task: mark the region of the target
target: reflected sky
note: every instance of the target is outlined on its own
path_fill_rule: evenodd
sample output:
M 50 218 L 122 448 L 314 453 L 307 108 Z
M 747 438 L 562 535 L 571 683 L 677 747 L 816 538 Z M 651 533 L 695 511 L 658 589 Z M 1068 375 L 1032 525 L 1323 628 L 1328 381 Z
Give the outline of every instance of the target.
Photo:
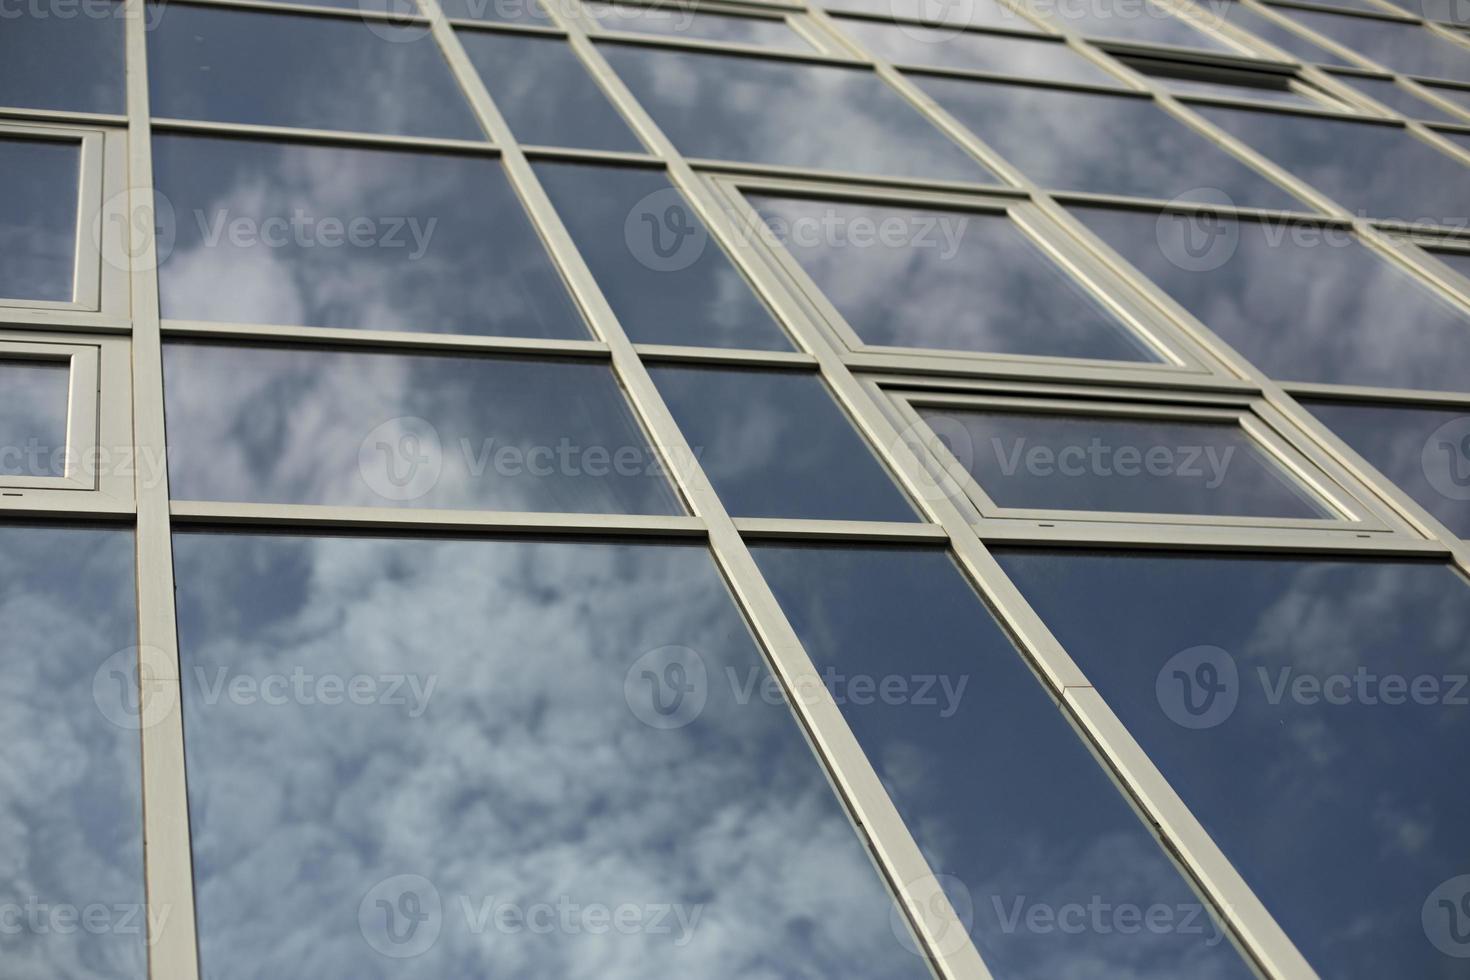
M 1210 8 L 1216 15 L 1232 25 L 1258 37 L 1288 54 L 1307 62 L 1339 66 L 1352 65 L 1351 61 L 1329 51 L 1287 27 L 1233 0 L 1216 0 Z
M 1238 49 L 1192 26 L 1189 22 L 1146 0 L 1031 0 L 1023 4 L 1038 12 L 1043 18 L 1061 27 L 1076 31 L 1086 36 L 1119 39 L 1146 44 L 1182 47 L 1239 55 Z M 1203 12 L 1208 16 L 1213 10 L 1207 7 Z
M 148 56 L 151 108 L 154 116 L 427 137 L 484 138 L 434 39 L 419 25 L 394 25 L 387 22 L 171 4 L 149 30 Z
M 1312 518 L 1334 517 L 1236 425 L 1090 416 L 994 411 L 963 411 L 948 407 L 920 409 L 921 414 L 990 498 L 1000 507 L 1200 515 Z
M 168 318 L 367 329 L 580 339 L 590 336 L 497 160 L 491 157 L 167 135 L 153 139 L 155 187 L 169 203 L 159 240 L 161 311 Z
M 506 23 L 515 23 L 549 27 L 555 24 L 537 0 L 440 0 L 440 6 L 447 17 Z
M 1316 970 L 1324 977 L 1371 980 L 1389 977 L 1458 977 L 1466 960 L 1451 959 L 1431 944 L 1426 926 L 1452 947 L 1445 909 L 1431 899 L 1442 881 L 1470 872 L 1463 836 L 1470 819 L 1470 772 L 1463 749 L 1470 732 L 1464 677 L 1470 669 L 1470 592 L 1460 576 L 1441 565 L 1013 550 L 1000 553 L 1002 564 L 1043 619 Z M 1417 701 L 1400 684 L 1418 682 Z
M 0 293 L 5 298 L 67 302 L 73 300 L 79 190 L 80 144 L 45 141 L 0 139 L 0 173 L 4 174 L 5 188 L 0 197 Z
M 124 4 L 90 0 L 73 5 L 15 4 L 6 6 L 0 36 L 0 103 L 9 107 L 120 114 L 124 112 Z
M 64 475 L 65 458 L 55 451 L 65 448 L 70 370 L 67 364 L 36 361 L 0 361 L 0 475 L 48 477 Z
M 821 6 L 829 9 L 879 14 L 884 16 L 905 17 L 940 23 L 953 28 L 974 27 L 1025 30 L 1041 33 L 1041 29 L 1025 17 L 995 0 L 822 0 Z
M 1156 980 L 1242 978 L 1252 976 L 1203 912 L 1196 897 L 1062 715 L 947 555 L 939 550 L 760 546 L 753 553 L 820 672 L 830 672 L 828 685 L 935 873 L 953 878 L 947 890 L 961 915 L 971 910 L 975 942 L 997 980 Z M 1114 927 L 1111 911 L 1093 919 L 1068 910 L 1091 903 L 1110 909 L 1158 907 L 1166 928 L 1125 933 Z M 1032 912 L 1049 909 L 1069 924 L 1065 930 Z
M 703 470 L 732 516 L 841 520 L 913 521 L 917 515 L 815 373 L 800 372 L 733 370 L 654 366 L 650 372 L 691 448 L 699 453 Z
M 1302 210 L 1302 205 L 1276 185 L 1167 113 L 1148 99 L 949 79 L 915 77 L 918 84 L 956 118 L 1018 168 L 1045 188 L 1187 201 L 1218 201 L 1222 191 L 1239 205 Z
M 896 25 L 856 19 L 838 19 L 841 29 L 878 57 L 899 64 L 927 65 L 984 71 L 1050 80 L 1120 86 L 1120 81 L 1057 39 L 1046 40 L 956 31 L 947 27 L 929 28 L 908 24 Z
M 1387 0 L 1415 16 L 1422 16 L 1428 19 L 1448 22 L 1464 26 L 1470 23 L 1470 10 L 1466 10 L 1458 0 Z
M 1338 80 L 1362 92 L 1371 98 L 1409 118 L 1462 123 L 1460 118 L 1427 102 L 1389 79 L 1368 78 L 1343 74 L 1335 76 Z
M 1157 361 L 1158 357 L 1001 214 L 925 211 L 854 202 L 754 196 L 750 200 L 777 239 L 796 259 L 866 344 L 1135 361 Z
M 0 620 L 5 631 L 6 708 L 0 715 L 0 841 L 0 909 L 5 913 L 0 949 L 5 977 L 20 980 L 142 980 L 146 975 L 146 922 L 144 901 L 133 566 L 133 539 L 130 530 L 14 527 L 0 528 Z
M 1363 403 L 1305 401 L 1306 406 L 1349 445 L 1456 534 L 1470 539 L 1470 440 L 1470 410 Z
M 173 344 L 164 349 L 171 495 L 176 499 L 370 506 L 405 506 L 549 512 L 682 514 L 661 464 L 651 451 L 607 365 L 576 361 L 389 354 Z
M 780 61 L 603 43 L 598 48 L 673 144 L 686 156 L 870 174 L 995 183 L 993 175 L 921 116 L 918 111 L 871 71 Z
M 663 171 L 542 161 L 535 165 L 536 174 L 629 337 L 636 343 L 685 345 L 791 351 L 791 342 L 678 190 L 673 188 Z
M 203 971 L 217 980 L 306 976 L 328 980 L 440 977 L 580 980 L 661 977 L 926 978 L 928 969 L 894 937 L 885 889 L 784 703 L 767 698 L 763 663 L 707 552 L 698 547 L 556 542 L 316 538 L 183 534 L 174 538 L 195 876 Z M 277 704 L 229 696 L 221 679 L 243 688 L 298 671 L 308 679 L 361 678 L 357 703 L 324 704 L 314 683 Z M 577 910 L 633 908 L 632 929 L 622 931 L 556 912 L 559 903 Z M 422 876 L 413 894 L 438 896 L 413 906 L 377 883 L 400 874 Z M 387 911 L 429 915 L 413 933 Z M 507 904 L 524 911 L 527 920 L 480 914 Z M 395 693 L 383 678 L 407 678 Z M 655 923 L 657 908 L 678 909 Z
M 1169 216 L 1109 209 L 1075 208 L 1076 215 L 1125 258 L 1254 364 L 1281 380 L 1453 390 L 1470 388 L 1470 321 L 1407 272 L 1376 255 L 1346 232 L 1307 226 L 1205 217 Z
M 1407 74 L 1470 81 L 1470 50 L 1419 25 L 1394 21 L 1354 17 L 1325 12 L 1290 9 L 1281 12 L 1304 26 L 1349 47 L 1386 67 Z
M 1442 85 L 1429 85 L 1427 86 L 1434 94 L 1448 99 L 1452 102 L 1456 103 L 1465 108 L 1470 110 L 1470 89 L 1460 89 Z M 1456 120 L 1463 124 L 1464 120 Z
M 644 149 L 565 40 L 516 34 L 460 30 L 456 34 L 491 96 L 518 141 L 523 144 L 561 146 L 586 149 L 640 152 Z
M 747 44 L 789 50 L 811 52 L 815 49 L 782 19 L 732 16 L 709 12 L 695 13 L 688 10 L 595 2 L 587 2 L 582 5 L 603 29 L 608 30 L 676 37 L 685 39 Z

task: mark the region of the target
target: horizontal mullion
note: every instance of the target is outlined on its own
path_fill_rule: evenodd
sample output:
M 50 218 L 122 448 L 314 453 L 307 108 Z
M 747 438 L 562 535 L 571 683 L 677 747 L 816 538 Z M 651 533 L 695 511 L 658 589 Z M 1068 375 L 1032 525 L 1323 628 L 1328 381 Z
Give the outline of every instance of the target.
M 815 370 L 819 362 L 813 355 L 799 351 L 768 351 L 669 345 L 635 344 L 635 350 L 644 361 L 655 362 L 684 362 L 755 367 L 766 366 L 776 368 L 809 368 Z
M 332 130 L 161 117 L 152 119 L 153 133 L 189 133 L 245 139 L 268 139 L 286 142 L 321 143 L 365 147 L 414 149 L 496 156 L 501 152 L 498 148 L 485 141 Z
M 833 520 L 806 520 L 763 518 L 734 518 L 734 524 L 743 537 L 754 539 L 775 539 L 838 540 L 850 542 L 915 542 L 948 543 L 950 537 L 940 525 L 920 522 L 880 522 Z
M 213 339 L 235 341 L 260 341 L 264 345 L 285 343 L 340 348 L 368 348 L 404 351 L 458 351 L 481 354 L 503 354 L 610 359 L 610 349 L 606 343 L 595 340 L 543 339 L 401 331 L 387 331 L 174 320 L 162 320 L 164 338 Z
M 1450 556 L 1450 549 L 1442 542 L 1416 539 L 1406 534 L 1335 529 L 1303 530 L 1174 524 L 1165 525 L 1099 524 L 1059 519 L 1043 521 L 1016 521 L 1001 519 L 983 519 L 972 525 L 980 539 L 989 544 L 1034 544 L 1046 546 L 1121 547 L 1148 550 L 1250 551 L 1268 553 L 1342 553 L 1374 556 L 1397 555 L 1412 557 Z
M 334 506 L 302 504 L 271 504 L 176 500 L 170 502 L 170 513 L 174 526 L 277 528 L 297 530 L 313 528 L 427 532 L 511 532 L 589 535 L 609 534 L 703 539 L 707 534 L 706 525 L 699 517 L 677 516 L 450 510 Z

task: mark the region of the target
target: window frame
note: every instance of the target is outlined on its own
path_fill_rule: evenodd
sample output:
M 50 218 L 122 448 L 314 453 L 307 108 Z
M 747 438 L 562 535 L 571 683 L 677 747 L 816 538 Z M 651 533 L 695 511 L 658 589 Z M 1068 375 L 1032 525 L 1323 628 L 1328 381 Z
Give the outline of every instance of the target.
M 694 36 L 680 36 L 608 27 L 590 11 L 584 0 L 564 0 L 575 7 L 569 14 L 580 19 L 585 33 L 592 41 L 614 41 L 622 43 L 645 43 L 656 47 L 661 42 L 685 49 L 703 49 L 736 53 L 753 53 L 795 56 L 841 56 L 845 55 L 824 32 L 815 29 L 800 10 L 772 5 L 755 6 L 715 0 L 596 0 L 602 6 L 684 13 L 694 16 L 710 15 L 783 24 L 797 41 L 804 42 L 807 47 L 771 47 L 749 42 L 720 41 Z

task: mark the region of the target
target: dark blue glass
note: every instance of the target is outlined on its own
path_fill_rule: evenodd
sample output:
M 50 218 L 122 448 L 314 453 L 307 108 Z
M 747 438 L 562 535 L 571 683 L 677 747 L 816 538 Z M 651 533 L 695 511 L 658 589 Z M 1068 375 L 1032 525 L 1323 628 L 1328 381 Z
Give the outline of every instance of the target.
M 78 228 L 80 143 L 43 140 L 0 138 L 0 173 L 4 173 L 5 185 L 0 194 L 0 298 L 61 302 L 73 301 Z
M 108 0 L 78 0 L 74 3 L 14 3 L 0 13 L 0 105 L 18 108 L 118 114 L 125 113 L 124 46 L 124 3 Z M 151 5 L 144 12 L 151 21 L 157 18 L 161 9 Z

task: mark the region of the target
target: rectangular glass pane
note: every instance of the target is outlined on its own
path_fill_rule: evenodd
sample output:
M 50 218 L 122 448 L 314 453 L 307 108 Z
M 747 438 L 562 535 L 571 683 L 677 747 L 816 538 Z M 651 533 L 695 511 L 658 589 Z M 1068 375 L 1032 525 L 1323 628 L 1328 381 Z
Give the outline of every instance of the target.
M 1002 565 L 1125 726 L 1320 976 L 1355 980 L 1456 975 L 1465 959 L 1466 856 L 1462 834 L 1470 821 L 1470 767 L 1460 747 L 1470 738 L 1470 711 L 1465 706 L 1470 593 L 1462 577 L 1441 564 L 1015 550 L 998 553 Z
M 945 552 L 936 550 L 759 545 L 751 550 L 822 677 L 996 980 L 1040 980 L 1044 978 L 1182 977 L 1242 980 L 1253 975 L 1142 822 L 1138 819 Z M 1152 908 L 1151 928 L 1117 928 L 1119 911 L 1134 921 Z
M 1023 0 L 1024 5 L 1060 28 L 1069 29 L 1090 37 L 1123 40 L 1144 44 L 1214 51 L 1238 55 L 1237 49 L 1160 6 L 1141 0 L 1088 0 L 1082 3 L 1071 0 Z
M 482 132 L 426 25 L 173 4 L 168 6 L 147 34 L 151 108 L 154 116 L 410 136 L 482 139 Z
M 538 0 L 440 0 L 440 6 L 447 17 L 499 23 L 525 24 L 535 26 L 554 27 L 554 23 Z
M 1448 390 L 1470 389 L 1470 319 L 1400 266 L 1375 254 L 1348 231 L 1310 224 L 1240 220 L 1215 215 L 1159 214 L 1080 207 L 1074 212 L 1102 239 L 1256 366 L 1283 380 Z
M 611 65 L 673 143 L 687 156 L 831 171 L 995 183 L 995 176 L 935 128 L 873 71 L 706 53 L 604 44 L 599 47 Z
M 784 197 L 758 197 L 751 199 L 776 241 L 791 253 L 864 342 L 873 345 L 1131 361 L 1158 361 L 1158 356 L 1002 214 L 919 210 L 842 201 L 808 200 Z
M 516 34 L 460 30 L 456 34 L 498 108 L 519 143 L 641 153 L 643 148 L 565 40 Z
M 1459 0 L 1388 0 L 1412 15 L 1448 23 L 1462 27 L 1470 23 L 1470 10 L 1465 9 Z
M 124 67 L 124 3 L 89 0 L 74 5 L 29 3 L 8 5 L 0 18 L 0 105 L 17 108 L 122 114 L 125 110 Z M 149 8 L 148 13 L 156 16 L 157 8 Z
M 70 372 L 69 366 L 62 362 L 0 360 L 0 476 L 61 477 L 65 475 Z
M 73 301 L 78 225 L 80 162 L 81 143 L 0 138 L 0 172 L 5 178 L 0 193 L 0 298 L 60 302 Z
M 1444 38 L 1417 24 L 1373 18 L 1346 16 L 1332 13 L 1293 9 L 1285 12 L 1295 21 L 1360 53 L 1388 68 L 1407 74 L 1470 81 L 1470 49 Z
M 822 0 L 821 5 L 827 9 L 914 19 L 950 28 L 1000 28 L 1031 31 L 1038 34 L 1044 32 L 1035 23 L 998 0 L 947 0 L 943 3 L 932 0 Z
M 1352 65 L 1352 62 L 1324 48 L 1288 27 L 1234 0 L 1216 0 L 1211 9 L 1228 23 L 1261 39 L 1288 55 L 1309 63 L 1333 65 Z
M 981 71 L 1054 81 L 1120 86 L 1119 80 L 1082 56 L 1059 39 L 1024 38 L 905 24 L 888 24 L 858 19 L 839 19 L 841 30 L 879 58 L 898 64 L 933 66 Z
M 1235 423 L 1051 413 L 930 407 L 919 412 L 948 450 L 999 507 L 1010 508 L 1284 518 L 1324 518 L 1333 516 Z
M 0 950 L 6 977 L 138 980 L 147 978 L 148 922 L 169 923 L 170 909 L 145 907 L 139 731 L 152 706 L 139 679 L 132 533 L 126 530 L 36 527 L 0 528 L 0 627 L 5 633 L 6 705 L 0 716 L 4 792 L 0 810 L 6 828 L 1 846 L 0 907 L 4 915 Z
M 1386 107 L 1412 119 L 1420 119 L 1438 121 L 1461 122 L 1460 118 L 1422 99 L 1407 89 L 1398 85 L 1393 80 L 1344 75 L 1337 75 L 1338 80 L 1358 90 Z
M 1022 171 L 1048 189 L 1191 201 L 1217 201 L 1222 192 L 1239 205 L 1300 210 L 1303 206 L 1289 194 L 1148 99 L 941 78 L 924 78 L 916 80 L 939 104 Z
M 163 316 L 178 319 L 584 340 L 590 335 L 497 159 L 486 156 L 166 135 L 155 137 L 153 160 L 159 211 L 159 280 Z
M 915 513 L 815 373 L 656 367 L 650 369 L 660 392 L 718 495 L 732 516 L 827 520 L 913 521 Z
M 584 2 L 583 6 L 603 30 L 672 37 L 683 39 L 733 43 L 809 52 L 816 50 L 783 19 L 735 16 L 689 9 L 660 3 L 650 6 L 635 4 Z
M 905 948 L 893 904 L 786 705 L 708 553 L 701 547 L 602 543 L 184 534 L 175 537 L 186 747 L 201 960 L 207 976 L 221 980 L 303 975 L 326 980 L 441 977 L 582 980 L 652 977 L 744 978 L 774 976 L 917 980 L 930 976 L 925 961 Z
M 681 514 L 660 460 L 635 421 L 607 365 L 573 361 L 367 353 L 175 344 L 164 350 L 170 486 L 174 498 L 281 503 L 595 513 Z
M 543 161 L 535 165 L 536 174 L 626 332 L 635 343 L 683 345 L 791 351 L 791 342 L 679 191 L 672 186 L 663 171 Z

